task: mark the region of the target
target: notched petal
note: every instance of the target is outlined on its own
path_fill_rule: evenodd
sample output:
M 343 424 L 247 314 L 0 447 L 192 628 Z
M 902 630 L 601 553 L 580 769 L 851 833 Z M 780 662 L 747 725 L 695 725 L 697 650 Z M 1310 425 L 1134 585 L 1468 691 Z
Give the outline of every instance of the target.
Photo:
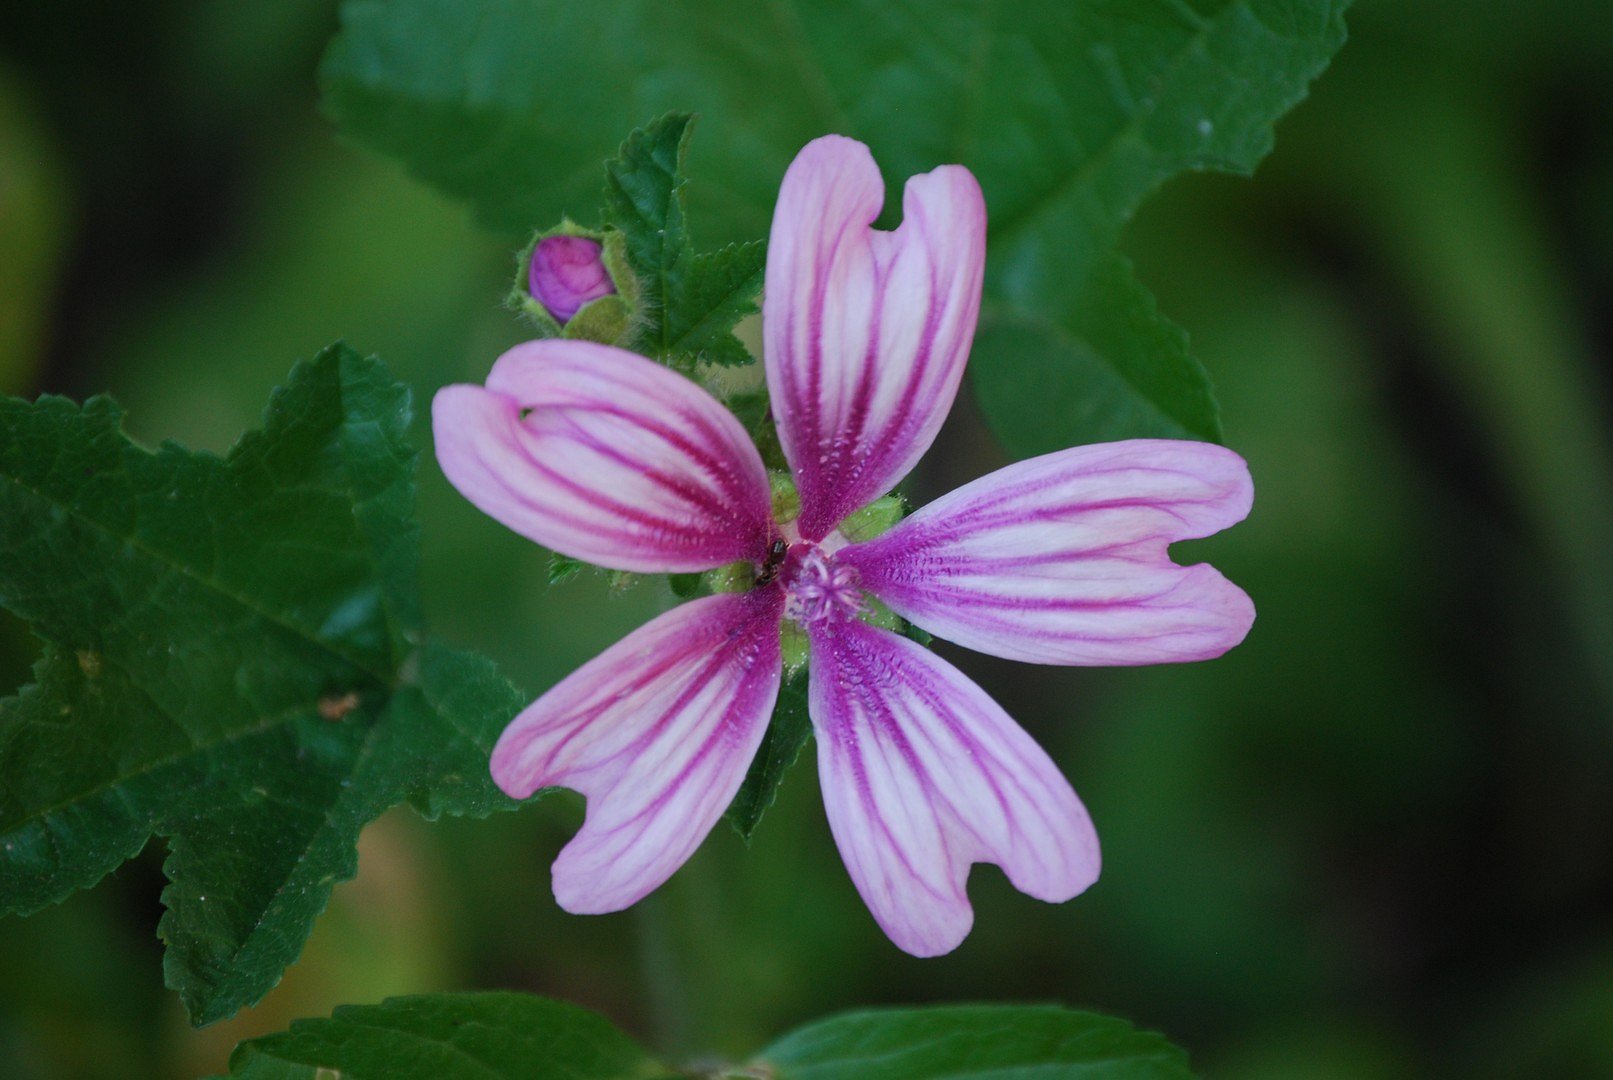
M 903 196 L 904 221 L 893 233 L 871 228 L 882 208 L 885 186 L 865 145 L 836 135 L 809 143 L 794 160 L 782 184 L 770 238 L 764 311 L 766 375 L 781 442 L 802 494 L 801 535 L 808 540 L 821 540 L 845 517 L 887 492 L 909 471 L 933 441 L 955 397 L 977 321 L 985 253 L 985 208 L 979 186 L 967 170 L 954 164 L 908 180 Z
M 523 799 L 544 786 L 576 789 L 587 798 L 585 823 L 553 864 L 553 887 L 559 906 L 578 915 L 622 910 L 658 887 L 691 855 L 735 796 L 761 740 L 780 686 L 779 623 L 783 605 L 777 588 L 693 600 L 648 623 L 562 681 L 511 722 L 492 753 L 492 778 L 510 796 Z
M 974 918 L 966 890 L 969 867 L 978 861 L 998 864 L 1018 890 L 1048 902 L 1065 902 L 1095 882 L 1100 865 L 1097 837 L 1084 807 L 1048 755 L 977 685 L 933 653 L 898 635 L 850 619 L 827 620 L 813 628 L 809 706 L 817 738 L 821 784 L 830 825 L 850 875 L 875 918 L 896 945 L 917 957 L 951 952 L 968 933 Z
M 1247 466 L 1237 454 L 1213 444 L 1171 440 L 1135 440 L 1075 448 L 1014 464 L 966 485 L 915 512 L 883 537 L 843 549 L 837 557 L 857 569 L 864 587 L 905 618 L 940 637 L 988 654 L 1031 662 L 1074 665 L 1127 665 L 1200 660 L 1219 656 L 1242 641 L 1255 619 L 1249 596 L 1207 564 L 1180 566 L 1168 556 L 1170 543 L 1211 535 L 1245 518 L 1251 506 L 1252 486 Z

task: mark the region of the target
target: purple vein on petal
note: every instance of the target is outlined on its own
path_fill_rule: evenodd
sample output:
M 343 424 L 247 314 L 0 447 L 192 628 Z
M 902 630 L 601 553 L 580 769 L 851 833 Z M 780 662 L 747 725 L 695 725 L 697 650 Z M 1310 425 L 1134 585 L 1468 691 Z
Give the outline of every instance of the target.
M 939 636 L 992 655 L 1041 663 L 1121 665 L 1204 659 L 1219 655 L 1242 640 L 1254 618 L 1248 597 L 1209 565 L 1179 566 L 1168 557 L 1171 542 L 1211 535 L 1245 517 L 1253 494 L 1246 465 L 1236 454 L 1211 444 L 1166 440 L 1135 440 L 1077 448 L 1021 462 L 966 485 L 916 512 L 882 537 L 844 549 L 837 557 L 857 570 L 862 584 L 898 613 Z
M 1045 753 L 972 682 L 932 653 L 892 633 L 850 620 L 830 620 L 814 626 L 810 706 L 820 745 L 820 774 L 831 827 L 853 880 L 878 922 L 897 945 L 917 955 L 938 955 L 958 945 L 973 922 L 966 889 L 969 865 L 983 860 L 1000 864 L 1018 889 L 1046 901 L 1064 901 L 1090 885 L 1098 871 L 1097 840 L 1079 800 Z
M 768 481 L 759 455 L 739 422 L 702 388 L 658 364 L 615 348 L 583 342 L 552 340 L 518 345 L 497 362 L 485 387 L 452 386 L 438 393 L 432 408 L 437 455 L 446 475 L 467 498 L 503 524 L 560 553 L 615 569 L 646 572 L 696 572 L 738 560 L 760 558 L 773 531 Z
M 566 786 L 583 793 L 588 801 L 584 825 L 554 863 L 554 893 L 563 907 L 578 914 L 620 910 L 657 887 L 690 855 L 737 793 L 770 716 L 781 678 L 778 628 L 784 603 L 777 587 L 697 599 L 658 617 L 573 673 L 517 717 L 501 737 L 493 755 L 493 778 L 513 797 L 524 797 L 545 786 Z
M 802 495 L 801 534 L 808 540 L 821 539 L 847 515 L 888 491 L 913 466 L 935 436 L 956 393 L 977 316 L 984 255 L 984 208 L 977 183 L 961 166 L 945 166 L 909 181 L 903 196 L 904 222 L 894 233 L 871 228 L 883 204 L 883 183 L 865 146 L 831 135 L 806 147 L 786 175 L 774 221 L 763 315 L 767 374 L 784 449 Z

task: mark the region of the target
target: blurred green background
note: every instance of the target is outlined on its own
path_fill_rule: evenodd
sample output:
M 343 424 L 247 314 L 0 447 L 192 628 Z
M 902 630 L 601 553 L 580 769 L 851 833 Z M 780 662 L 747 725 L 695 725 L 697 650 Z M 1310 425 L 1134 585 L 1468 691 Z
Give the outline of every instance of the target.
M 1602 1 L 1361 3 L 1351 11 L 1351 43 L 1278 132 L 1277 148 L 1252 181 L 1206 174 L 1179 179 L 1146 205 L 1123 245 L 1218 382 L 1230 444 L 1251 460 L 1259 495 L 1249 522 L 1178 555 L 1212 560 L 1254 595 L 1261 616 L 1246 645 L 1210 665 L 1106 671 L 1031 669 L 947 650 L 1047 746 L 1087 801 L 1105 842 L 1105 878 L 1084 898 L 1053 908 L 1016 895 L 994 868 L 975 872 L 976 931 L 952 957 L 921 962 L 884 941 L 839 865 L 805 761 L 747 849 L 724 825 L 672 884 L 626 914 L 576 919 L 553 906 L 547 864 L 580 820 L 580 800 L 562 796 L 492 820 L 430 824 L 398 811 L 365 833 L 359 879 L 339 887 L 303 958 L 263 1004 L 222 1025 L 193 1032 L 160 979 L 160 843 L 96 888 L 30 919 L 0 921 L 0 1077 L 183 1077 L 218 1070 L 234 1042 L 342 1003 L 454 987 L 521 987 L 594 1007 L 673 1055 L 742 1054 L 792 1024 L 858 1004 L 964 1000 L 1056 1000 L 1122 1015 L 1184 1043 L 1207 1077 L 1613 1077 L 1613 468 L 1608 409 L 1613 332 L 1613 23 Z M 289 366 L 337 337 L 383 357 L 424 402 L 440 384 L 479 378 L 521 330 L 499 306 L 513 263 L 459 208 L 339 139 L 318 114 L 313 69 L 335 22 L 334 0 L 158 0 L 137 6 L 65 1 L 0 10 L 0 392 L 118 395 L 138 436 L 222 450 L 249 425 Z M 523 687 L 539 691 L 670 601 L 659 585 L 612 596 L 597 577 L 545 587 L 546 556 L 460 501 L 427 456 L 421 474 L 428 613 L 439 636 L 492 654 Z M 965 401 L 911 489 L 920 501 L 1005 462 Z M 0 693 L 23 684 L 37 646 L 0 613 Z

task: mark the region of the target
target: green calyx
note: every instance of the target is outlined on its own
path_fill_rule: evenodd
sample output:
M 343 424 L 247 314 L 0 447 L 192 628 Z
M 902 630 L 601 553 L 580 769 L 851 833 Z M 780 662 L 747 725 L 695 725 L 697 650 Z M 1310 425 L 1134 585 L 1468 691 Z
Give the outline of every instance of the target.
M 850 515 L 840 524 L 839 531 L 850 543 L 858 543 L 873 539 L 885 533 L 906 515 L 906 506 L 900 496 L 892 494 L 883 497 Z
M 901 634 L 905 632 L 906 624 L 904 620 L 882 602 L 866 592 L 863 596 L 864 607 L 857 615 L 858 620 L 866 624 Z
M 848 541 L 854 543 L 870 540 L 886 532 L 906 515 L 906 505 L 900 496 L 892 494 L 883 497 L 850 515 L 840 525 L 838 531 Z M 790 475 L 782 471 L 770 471 L 769 476 L 772 511 L 775 522 L 782 526 L 799 518 L 801 507 L 800 495 Z
M 786 618 L 781 625 L 781 650 L 785 680 L 791 679 L 807 666 L 810 655 L 810 645 L 807 632 L 800 624 Z
M 716 568 L 699 576 L 701 584 L 705 590 L 712 594 L 745 592 L 752 588 L 756 580 L 756 567 L 745 559 Z
M 800 514 L 800 497 L 797 489 L 788 473 L 775 471 L 769 473 L 772 512 L 774 521 L 781 525 L 794 521 Z

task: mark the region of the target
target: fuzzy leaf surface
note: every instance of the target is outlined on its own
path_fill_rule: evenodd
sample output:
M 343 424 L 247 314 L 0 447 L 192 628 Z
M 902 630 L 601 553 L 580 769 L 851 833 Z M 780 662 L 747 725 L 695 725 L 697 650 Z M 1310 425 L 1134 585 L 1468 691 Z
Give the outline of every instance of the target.
M 337 345 L 298 369 L 271 400 L 263 425 L 221 458 L 166 443 L 152 452 L 123 435 L 121 411 L 112 399 L 0 401 L 0 604 L 27 622 L 46 645 L 33 682 L 0 704 L 0 912 L 26 914 L 94 884 L 158 836 L 166 840 L 165 975 L 197 1024 L 221 1019 L 265 994 L 297 956 L 334 883 L 354 875 L 358 832 L 383 811 L 407 799 L 426 813 L 484 813 L 511 805 L 486 776 L 487 749 L 521 700 L 485 659 L 421 643 L 408 393 L 379 363 Z
M 765 264 L 765 245 L 759 242 L 732 245 L 719 251 L 697 254 L 690 238 L 684 205 L 685 165 L 693 123 L 691 115 L 672 113 L 632 133 L 616 157 L 606 163 L 605 222 L 625 234 L 628 260 L 638 277 L 644 313 L 633 344 L 637 350 L 687 372 L 700 363 L 732 365 L 750 362 L 751 356 L 731 331 L 740 318 L 755 312 Z

